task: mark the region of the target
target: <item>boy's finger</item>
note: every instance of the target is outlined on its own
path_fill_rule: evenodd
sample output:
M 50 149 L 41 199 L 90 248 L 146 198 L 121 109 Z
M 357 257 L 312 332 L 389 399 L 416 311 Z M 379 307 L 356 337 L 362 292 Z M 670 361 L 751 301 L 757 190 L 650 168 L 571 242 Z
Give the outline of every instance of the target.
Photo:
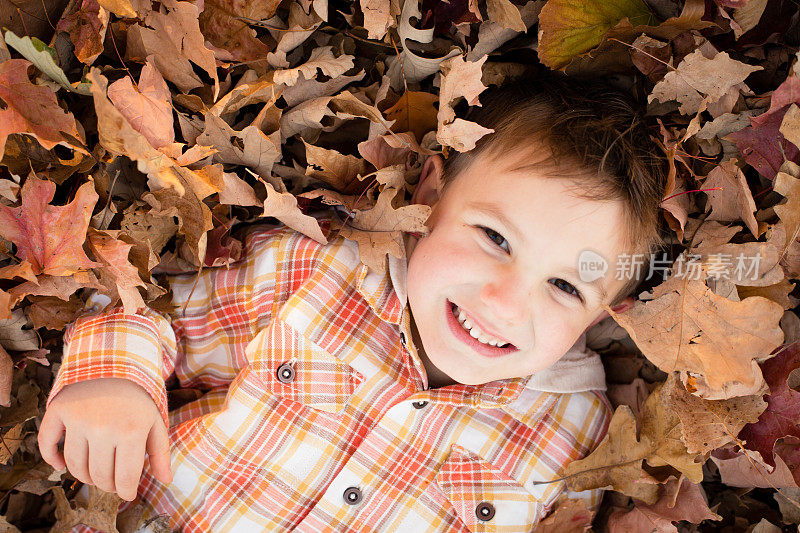
M 87 458 L 88 460 L 88 444 L 87 440 L 76 432 L 68 430 L 65 435 L 64 450 L 64 457 L 67 468 L 71 475 L 80 481 L 86 484 L 92 484 L 88 469 Z
M 138 487 L 141 477 L 144 462 L 145 450 L 145 442 L 137 439 L 118 443 L 115 453 L 115 469 L 114 473 L 115 479 L 116 491 L 119 497 L 125 500 L 130 501 L 136 497 Z
M 61 470 L 66 466 L 63 455 L 58 449 L 58 444 L 65 431 L 65 427 L 60 418 L 56 416 L 46 412 L 40 426 L 37 439 L 40 452 L 44 461 L 51 465 L 56 470 Z
M 153 426 L 148 436 L 146 448 L 150 459 L 150 463 L 153 475 L 163 483 L 170 483 L 172 480 L 170 451 L 168 433 L 163 423 L 160 419 Z
M 88 455 L 87 459 L 89 475 L 91 479 L 91 483 L 101 490 L 108 492 L 115 492 L 114 466 L 115 460 L 114 445 L 111 443 L 96 443 L 88 448 Z

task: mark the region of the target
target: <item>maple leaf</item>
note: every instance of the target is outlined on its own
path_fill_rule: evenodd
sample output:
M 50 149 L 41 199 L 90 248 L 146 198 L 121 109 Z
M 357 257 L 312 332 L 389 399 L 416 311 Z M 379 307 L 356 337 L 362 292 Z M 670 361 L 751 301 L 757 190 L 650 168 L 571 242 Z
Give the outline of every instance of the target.
M 608 310 L 616 321 L 625 328 L 646 357 L 665 372 L 681 371 L 683 382 L 690 381 L 698 391 L 698 395 L 706 399 L 719 399 L 756 393 L 764 382 L 755 359 L 765 358 L 783 341 L 783 333 L 777 324 L 783 312 L 780 305 L 761 297 L 748 298 L 738 303 L 716 295 L 703 282 L 674 276 L 653 289 L 653 299 L 646 302 L 636 302 L 633 308 L 621 314 Z
M 46 87 L 35 85 L 30 82 L 27 73 L 31 63 L 23 59 L 11 59 L 0 62 L 0 97 L 6 106 L 0 110 L 0 159 L 4 155 L 7 136 L 14 133 L 34 136 L 44 148 L 49 150 L 58 145 L 66 146 L 83 153 L 89 154 L 83 147 L 83 136 L 73 115 L 61 109 L 52 90 Z
M 776 354 L 761 365 L 770 392 L 765 398 L 768 405 L 757 421 L 744 427 L 739 434 L 739 438 L 745 440 L 747 449 L 758 451 L 768 465 L 775 467 L 773 448 L 777 439 L 787 436 L 800 437 L 800 393 L 788 387 L 787 378 L 792 371 L 800 366 L 800 342 L 785 346 Z
M 82 249 L 92 210 L 98 198 L 91 179 L 77 190 L 73 201 L 64 206 L 50 206 L 56 187 L 54 183 L 46 180 L 41 180 L 31 174 L 26 180 L 22 188 L 22 203 L 20 207 L 10 208 L 0 203 L 0 235 L 17 245 L 17 257 L 30 263 L 34 273 L 56 276 L 66 276 L 101 265 L 90 260 Z

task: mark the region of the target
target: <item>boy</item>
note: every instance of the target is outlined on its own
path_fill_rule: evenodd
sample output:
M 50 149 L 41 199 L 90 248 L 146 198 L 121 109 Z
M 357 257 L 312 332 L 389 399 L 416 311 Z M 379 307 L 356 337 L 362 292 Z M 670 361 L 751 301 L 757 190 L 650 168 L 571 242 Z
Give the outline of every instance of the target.
M 77 479 L 132 500 L 138 494 L 147 507 L 145 516 L 168 514 L 172 527 L 185 531 L 527 531 L 566 495 L 564 482 L 531 483 L 556 479 L 562 466 L 589 453 L 605 435 L 610 414 L 600 356 L 585 348 L 584 331 L 607 316 L 606 305 L 621 313 L 633 304 L 626 296 L 639 281 L 614 277 L 619 254 L 650 252 L 659 242 L 658 209 L 666 181 L 646 131 L 622 97 L 607 88 L 560 81 L 529 80 L 485 94 L 469 118 L 495 130 L 468 153 L 426 159 L 412 201 L 432 206 L 427 237 L 406 236 L 406 260 L 389 259 L 389 273 L 374 273 L 359 263 L 356 244 L 338 238 L 324 246 L 287 228 L 252 231 L 245 239 L 244 259 L 229 269 L 204 270 L 194 288 L 195 274 L 171 277 L 174 304 L 186 314 L 168 318 L 147 308 L 139 315 L 124 315 L 119 309 L 78 320 L 66 333 L 64 357 L 38 436 L 42 455 L 56 470 L 66 466 Z M 163 381 L 174 371 L 181 385 L 209 391 L 201 398 L 168 414 Z M 609 262 L 606 272 L 591 280 L 575 268 L 587 249 Z M 595 509 L 602 491 L 575 494 Z M 320 224 L 331 237 L 329 220 Z M 63 456 L 56 444 L 64 436 Z

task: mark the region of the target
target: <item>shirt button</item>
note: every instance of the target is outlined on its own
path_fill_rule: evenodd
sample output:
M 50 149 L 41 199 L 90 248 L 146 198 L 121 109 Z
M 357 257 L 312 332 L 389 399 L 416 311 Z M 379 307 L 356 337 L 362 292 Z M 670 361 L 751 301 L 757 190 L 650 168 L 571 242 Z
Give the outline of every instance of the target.
M 412 403 L 412 406 L 416 409 L 421 409 L 428 405 L 428 402 L 426 401 L 416 401 Z
M 495 510 L 494 506 L 490 503 L 484 501 L 479 503 L 476 508 L 475 511 L 477 518 L 482 521 L 489 521 L 493 518 L 495 514 Z
M 293 367 L 289 363 L 284 363 L 278 367 L 276 374 L 277 379 L 282 383 L 291 383 L 294 379 L 295 375 L 295 371 Z
M 343 496 L 344 500 L 347 504 L 354 505 L 360 502 L 362 498 L 362 493 L 360 489 L 356 487 L 348 487 L 344 492 Z

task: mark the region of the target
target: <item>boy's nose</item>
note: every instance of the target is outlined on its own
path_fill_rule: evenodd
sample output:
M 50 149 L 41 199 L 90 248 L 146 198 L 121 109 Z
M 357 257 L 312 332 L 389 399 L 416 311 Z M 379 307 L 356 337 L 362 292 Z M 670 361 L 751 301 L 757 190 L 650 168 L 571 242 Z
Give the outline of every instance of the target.
M 530 302 L 530 297 L 526 285 L 518 278 L 510 277 L 501 279 L 496 279 L 484 284 L 480 294 L 481 301 L 488 307 L 494 318 L 503 322 L 497 326 L 511 326 L 519 324 L 525 319 L 526 310 Z

